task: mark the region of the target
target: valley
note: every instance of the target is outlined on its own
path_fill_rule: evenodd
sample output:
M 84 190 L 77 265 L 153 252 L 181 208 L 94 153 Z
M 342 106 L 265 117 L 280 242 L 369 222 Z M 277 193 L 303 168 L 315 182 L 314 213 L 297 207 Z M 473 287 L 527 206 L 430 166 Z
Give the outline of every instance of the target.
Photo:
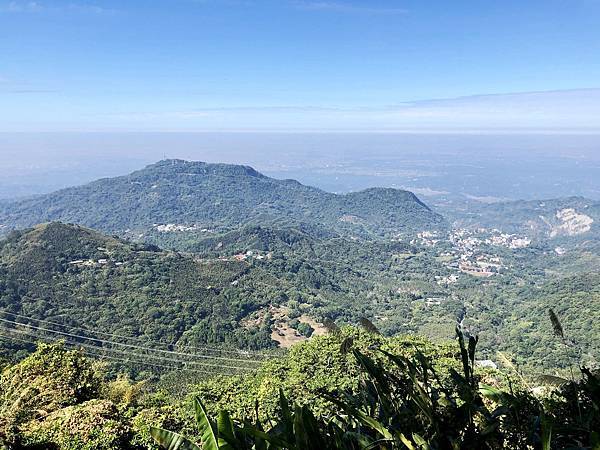
M 340 0 L 0 0 L 0 450 L 600 450 L 600 1 L 445 2 Z
M 49 320 L 64 327 L 87 328 L 103 333 L 117 333 L 145 345 L 157 342 L 171 349 L 210 345 L 225 349 L 256 351 L 288 346 L 325 332 L 323 323 L 354 324 L 367 317 L 386 335 L 421 334 L 440 341 L 452 338 L 457 321 L 481 337 L 481 356 L 494 361 L 498 351 L 511 351 L 517 363 L 526 368 L 535 361 L 548 369 L 568 363 L 545 351 L 549 324 L 538 319 L 549 306 L 570 315 L 569 299 L 589 298 L 583 308 L 590 326 L 573 316 L 572 333 L 588 359 L 597 361 L 598 278 L 600 206 L 582 198 L 489 204 L 466 215 L 456 210 L 445 219 L 409 192 L 377 189 L 338 196 L 288 180 L 273 180 L 248 167 L 174 161 L 162 161 L 125 177 L 107 179 L 29 199 L 3 203 L 0 212 L 5 238 L 0 244 L 0 308 L 8 314 L 18 314 L 37 326 L 36 320 Z M 32 347 L 27 343 L 2 343 L 5 354 Z M 545 295 L 555 298 L 557 282 L 565 297 L 554 306 Z M 5 322 L 4 333 L 19 332 L 19 324 Z

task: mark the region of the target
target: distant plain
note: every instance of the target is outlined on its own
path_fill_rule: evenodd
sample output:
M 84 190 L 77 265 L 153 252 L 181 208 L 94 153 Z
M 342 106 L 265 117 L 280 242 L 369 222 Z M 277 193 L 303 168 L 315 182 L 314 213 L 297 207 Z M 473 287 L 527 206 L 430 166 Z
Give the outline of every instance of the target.
M 529 133 L 380 133 L 241 133 L 0 133 L 0 199 L 20 197 L 49 192 L 64 187 L 85 183 L 98 178 L 125 174 L 142 166 L 166 158 L 174 158 L 250 165 L 267 175 L 279 178 L 289 178 L 333 192 L 348 192 L 375 186 L 404 188 L 413 191 L 428 204 L 446 206 L 454 202 L 488 202 L 519 199 L 536 199 L 575 196 L 600 199 L 600 134 Z

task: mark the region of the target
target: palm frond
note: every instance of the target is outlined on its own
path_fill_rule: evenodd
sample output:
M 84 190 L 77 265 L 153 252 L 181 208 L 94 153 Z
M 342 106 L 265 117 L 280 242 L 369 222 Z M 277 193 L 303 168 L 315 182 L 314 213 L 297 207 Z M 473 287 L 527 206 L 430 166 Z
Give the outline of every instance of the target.
M 337 334 L 340 332 L 340 328 L 336 325 L 334 321 L 328 318 L 326 318 L 323 322 L 323 326 L 327 329 L 328 333 L 333 334 Z
M 377 327 L 368 319 L 363 317 L 364 318 L 360 318 L 359 322 L 361 327 L 367 331 L 374 334 L 381 334 Z
M 549 316 L 553 327 L 554 333 L 557 337 L 559 337 L 564 340 L 565 339 L 564 332 L 563 328 L 559 319 L 555 312 L 550 307 L 549 312 Z

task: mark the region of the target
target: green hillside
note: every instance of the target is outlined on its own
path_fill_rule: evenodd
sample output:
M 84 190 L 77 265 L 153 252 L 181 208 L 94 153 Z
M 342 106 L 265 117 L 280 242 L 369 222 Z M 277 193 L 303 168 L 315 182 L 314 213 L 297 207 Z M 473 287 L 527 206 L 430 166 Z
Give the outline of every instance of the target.
M 44 222 L 55 221 L 80 224 L 111 233 L 134 236 L 149 232 L 158 225 L 170 225 L 192 229 L 232 229 L 244 224 L 306 224 L 323 227 L 341 233 L 369 236 L 401 233 L 443 227 L 445 223 L 442 217 L 433 212 L 410 192 L 392 189 L 375 188 L 345 195 L 337 195 L 303 185 L 293 180 L 278 180 L 264 176 L 250 167 L 175 160 L 165 160 L 127 176 L 100 180 L 83 186 L 66 189 L 50 194 L 0 205 L 0 224 L 5 229 L 23 228 Z
M 488 204 L 478 204 L 472 201 L 466 210 L 446 211 L 447 215 L 455 221 L 454 226 L 473 228 L 479 227 L 496 228 L 509 233 L 521 233 L 537 239 L 563 241 L 570 238 L 585 239 L 599 236 L 600 226 L 600 203 L 580 197 L 568 197 L 557 199 L 503 202 Z
M 158 341 L 175 345 L 223 344 L 237 348 L 268 348 L 277 344 L 271 340 L 271 331 L 279 326 L 288 328 L 290 333 L 307 326 L 301 322 L 331 319 L 354 323 L 364 316 L 375 316 L 390 302 L 378 300 L 388 296 L 389 285 L 398 274 L 392 272 L 393 279 L 380 272 L 396 254 L 411 253 L 411 247 L 399 242 L 357 242 L 340 238 L 320 240 L 294 229 L 277 230 L 259 227 L 251 227 L 196 243 L 193 254 L 162 251 L 152 245 L 131 243 L 78 226 L 54 222 L 12 234 L 0 243 L 0 310 L 35 319 L 49 320 L 71 326 L 138 337 L 142 342 Z M 396 329 L 406 317 L 393 313 L 388 325 Z M 421 263 L 418 257 L 413 263 L 404 264 L 403 272 L 415 271 Z M 453 320 L 451 316 L 446 319 L 451 333 Z M 368 297 L 373 300 L 366 304 L 360 300 Z
M 48 320 L 69 326 L 82 327 L 90 330 L 138 337 L 142 341 L 158 341 L 170 344 L 226 343 L 240 348 L 263 348 L 272 346 L 269 329 L 257 327 L 240 327 L 238 321 L 256 309 L 267 305 L 271 296 L 266 289 L 260 291 L 243 285 L 247 278 L 257 281 L 263 276 L 260 268 L 254 271 L 244 262 L 214 259 L 206 261 L 169 252 L 161 252 L 152 247 L 126 243 L 80 227 L 52 223 L 14 234 L 0 243 L 0 309 L 12 313 L 1 318 L 13 320 L 19 316 Z M 12 328 L 11 322 L 3 322 L 3 329 Z M 235 281 L 241 284 L 240 288 L 231 284 Z M 269 287 L 279 288 L 274 281 Z M 24 321 L 38 327 L 39 323 Z
M 600 254 L 596 238 L 598 205 L 579 198 L 537 202 L 517 202 L 483 206 L 449 231 L 445 221 L 408 192 L 391 189 L 371 189 L 345 195 L 330 194 L 290 180 L 275 180 L 244 166 L 174 161 L 163 161 L 135 173 L 0 206 L 0 218 L 5 230 L 34 223 L 33 228 L 9 232 L 0 243 L 0 312 L 4 331 L 23 321 L 36 328 L 11 330 L 18 333 L 40 334 L 42 319 L 62 326 L 129 337 L 141 343 L 181 347 L 211 344 L 239 349 L 266 349 L 290 345 L 324 331 L 323 323 L 355 324 L 367 317 L 386 335 L 413 333 L 436 339 L 452 338 L 457 320 L 482 337 L 480 348 L 484 357 L 495 359 L 497 350 L 510 351 L 522 366 L 565 367 L 569 362 L 567 355 L 549 356 L 546 352 L 544 312 L 551 307 L 563 314 L 586 360 L 597 361 L 596 331 L 592 323 L 600 323 L 597 270 Z M 4 338 L 1 348 L 12 354 L 30 344 Z M 79 225 L 54 222 L 35 226 L 35 221 L 59 218 Z
M 457 320 L 481 336 L 480 350 L 485 358 L 496 359 L 498 350 L 510 351 L 521 365 L 551 368 L 568 364 L 569 358 L 557 351 L 551 356 L 543 351 L 549 330 L 544 318 L 549 307 L 559 311 L 587 361 L 597 360 L 596 323 L 600 323 L 597 270 L 590 265 L 598 258 L 590 254 L 584 265 L 585 253 L 572 252 L 562 257 L 544 246 L 500 253 L 506 268 L 489 279 L 465 275 L 448 265 L 443 242 L 432 248 L 390 240 L 360 241 L 338 237 L 319 239 L 301 230 L 252 226 L 200 240 L 181 240 L 176 244 L 189 252 L 163 251 L 152 245 L 126 242 L 79 226 L 51 223 L 13 234 L 0 243 L 0 310 L 3 318 L 40 327 L 39 319 L 90 331 L 128 336 L 143 344 L 184 347 L 211 344 L 234 348 L 261 349 L 290 345 L 323 330 L 321 324 L 328 320 L 356 325 L 363 317 L 369 318 L 384 334 L 417 333 L 436 339 L 451 338 Z M 10 353 L 28 346 L 18 341 L 3 342 L 2 347 Z M 17 331 L 56 339 L 56 335 L 17 326 Z M 14 323 L 3 321 L 3 330 L 14 328 Z M 455 283 L 442 281 L 458 273 Z M 584 266 L 573 266 L 575 260 Z

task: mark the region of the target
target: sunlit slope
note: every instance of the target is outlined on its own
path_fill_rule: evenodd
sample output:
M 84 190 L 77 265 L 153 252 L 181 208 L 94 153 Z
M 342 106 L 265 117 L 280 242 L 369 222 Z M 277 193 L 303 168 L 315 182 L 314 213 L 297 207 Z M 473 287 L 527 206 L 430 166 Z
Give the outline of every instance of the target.
M 443 227 L 445 220 L 432 211 L 413 194 L 407 191 L 375 188 L 344 195 L 333 194 L 289 180 L 279 180 L 267 177 L 247 166 L 166 160 L 126 176 L 101 180 L 82 186 L 65 189 L 50 194 L 0 205 L 0 223 L 5 230 L 32 226 L 38 223 L 56 221 L 80 224 L 110 233 L 145 232 L 159 225 L 232 229 L 244 224 L 276 223 L 280 225 L 303 223 L 327 228 L 336 232 L 369 235 L 385 235 Z

